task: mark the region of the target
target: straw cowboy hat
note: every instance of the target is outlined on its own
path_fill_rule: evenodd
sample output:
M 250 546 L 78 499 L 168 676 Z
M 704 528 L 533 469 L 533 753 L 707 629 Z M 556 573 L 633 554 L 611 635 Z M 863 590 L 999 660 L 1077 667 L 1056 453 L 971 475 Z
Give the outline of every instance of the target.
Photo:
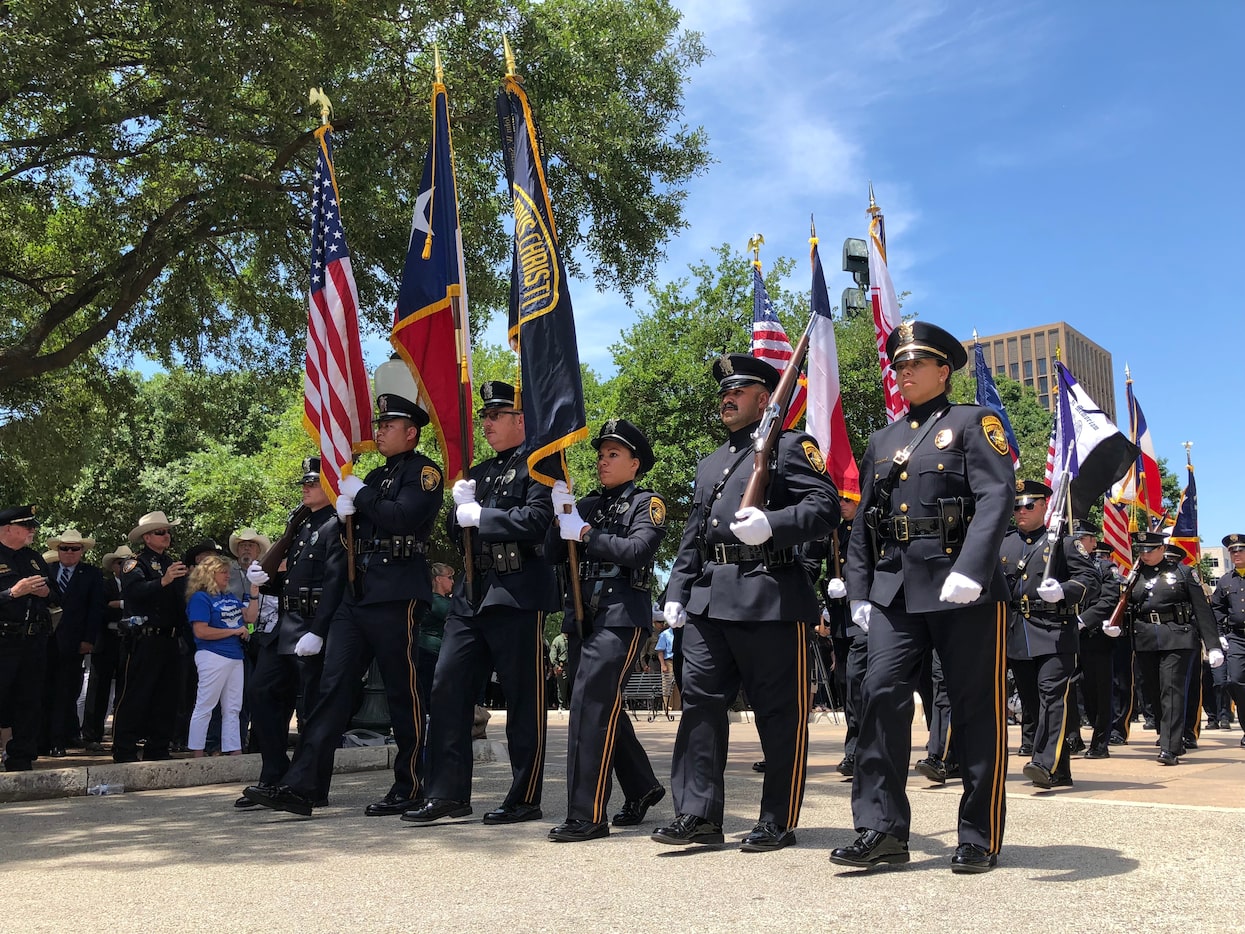
M 80 545 L 84 551 L 89 550 L 94 547 L 96 540 L 90 537 L 84 538 L 76 528 L 67 528 L 64 532 L 47 540 L 47 548 L 56 550 L 61 544 L 72 545 Z
M 104 570 L 108 570 L 114 561 L 127 559 L 135 556 L 131 549 L 126 545 L 122 544 L 113 552 L 106 553 L 103 557 L 101 565 Z
M 42 554 L 44 563 L 50 566 L 59 563 L 59 556 L 57 550 L 49 550 Z
M 181 520 L 169 520 L 163 511 L 157 511 L 144 514 L 135 528 L 131 530 L 128 536 L 129 541 L 134 542 L 139 540 L 142 535 L 157 529 L 174 527 L 181 524 Z
M 253 528 L 247 527 L 236 531 L 229 536 L 229 550 L 236 558 L 238 542 L 253 541 L 259 544 L 261 556 L 271 548 L 271 540 Z

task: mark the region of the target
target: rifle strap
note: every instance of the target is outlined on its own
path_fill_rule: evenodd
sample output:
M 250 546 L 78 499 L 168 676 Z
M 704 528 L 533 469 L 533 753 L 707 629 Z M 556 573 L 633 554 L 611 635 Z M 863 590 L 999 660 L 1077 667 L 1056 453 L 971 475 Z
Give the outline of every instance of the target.
M 930 417 L 913 439 L 906 447 L 895 454 L 892 463 L 891 469 L 888 474 L 876 488 L 876 500 L 889 502 L 893 487 L 900 473 L 908 463 L 914 450 L 923 442 L 938 421 L 949 411 L 949 407 L 945 407 Z

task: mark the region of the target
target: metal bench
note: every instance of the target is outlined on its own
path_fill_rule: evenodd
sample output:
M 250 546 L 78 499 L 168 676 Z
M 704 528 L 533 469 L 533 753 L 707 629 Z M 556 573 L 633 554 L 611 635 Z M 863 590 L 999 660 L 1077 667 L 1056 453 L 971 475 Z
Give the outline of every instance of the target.
M 622 696 L 625 708 L 631 713 L 634 719 L 639 720 L 638 711 L 642 709 L 648 711 L 647 721 L 652 722 L 660 714 L 664 714 L 669 721 L 674 719 L 664 687 L 662 674 L 658 672 L 635 672 L 630 675 L 623 685 Z

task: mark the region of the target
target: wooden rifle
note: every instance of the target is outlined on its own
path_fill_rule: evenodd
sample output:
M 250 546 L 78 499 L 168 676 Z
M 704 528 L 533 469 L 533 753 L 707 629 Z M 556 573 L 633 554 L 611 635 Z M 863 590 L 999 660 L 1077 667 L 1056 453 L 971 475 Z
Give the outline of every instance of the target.
M 1140 562 L 1139 557 L 1134 563 L 1133 567 L 1121 590 L 1121 595 L 1109 619 L 1104 623 L 1104 627 L 1111 627 L 1120 628 L 1126 611 L 1130 596 L 1138 581 L 1140 574 Z
M 291 514 L 285 531 L 259 559 L 260 566 L 270 578 L 275 578 L 279 571 L 280 566 L 286 557 L 291 546 L 294 538 L 302 524 L 312 515 L 312 511 L 306 504 L 302 504 Z

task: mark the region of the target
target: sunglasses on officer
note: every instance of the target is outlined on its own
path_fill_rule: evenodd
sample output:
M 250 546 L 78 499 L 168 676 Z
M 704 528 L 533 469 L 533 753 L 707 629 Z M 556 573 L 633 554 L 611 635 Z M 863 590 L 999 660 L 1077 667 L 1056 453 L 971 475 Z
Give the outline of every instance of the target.
M 82 546 L 70 545 L 61 545 L 56 549 L 60 552 L 70 552 L 70 553 L 83 551 Z
M 1025 502 L 1020 502 L 1015 504 L 1014 508 L 1014 512 L 1027 511 L 1031 511 L 1037 508 L 1039 502 L 1033 501 L 1029 501 Z
M 514 416 L 523 414 L 516 410 L 508 410 L 489 409 L 480 411 L 479 417 L 486 421 L 495 421 L 499 419 L 503 416 Z

